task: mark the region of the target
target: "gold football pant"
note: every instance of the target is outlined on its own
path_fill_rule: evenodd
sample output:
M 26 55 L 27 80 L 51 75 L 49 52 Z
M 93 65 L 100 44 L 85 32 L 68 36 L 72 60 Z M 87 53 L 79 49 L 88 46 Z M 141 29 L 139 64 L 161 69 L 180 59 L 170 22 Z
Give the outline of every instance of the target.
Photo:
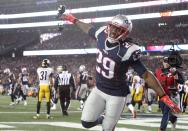
M 42 102 L 43 97 L 45 96 L 46 100 L 46 102 L 50 102 L 50 99 L 51 93 L 49 85 L 40 85 L 39 87 L 38 100 L 40 102 Z

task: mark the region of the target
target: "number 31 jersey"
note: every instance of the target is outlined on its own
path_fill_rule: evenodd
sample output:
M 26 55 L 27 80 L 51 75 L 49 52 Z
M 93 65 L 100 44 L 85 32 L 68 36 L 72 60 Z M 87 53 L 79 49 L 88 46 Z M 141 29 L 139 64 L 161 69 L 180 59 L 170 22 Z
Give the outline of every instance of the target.
M 50 83 L 50 77 L 53 73 L 53 69 L 49 67 L 47 68 L 45 68 L 39 67 L 37 70 L 37 72 L 39 80 L 39 85 L 49 85 Z
M 107 94 L 115 96 L 125 96 L 130 92 L 128 87 L 128 83 L 126 81 L 126 71 L 127 73 L 129 67 L 131 67 L 140 75 L 142 75 L 146 70 L 145 66 L 141 63 L 140 58 L 140 51 L 138 46 L 127 40 L 123 41 L 120 43 L 109 43 L 107 40 L 107 34 L 105 31 L 106 27 L 101 27 L 98 31 L 94 28 L 90 29 L 89 34 L 90 36 L 94 37 L 97 41 L 97 53 L 96 78 L 96 85 L 98 89 L 106 93 Z

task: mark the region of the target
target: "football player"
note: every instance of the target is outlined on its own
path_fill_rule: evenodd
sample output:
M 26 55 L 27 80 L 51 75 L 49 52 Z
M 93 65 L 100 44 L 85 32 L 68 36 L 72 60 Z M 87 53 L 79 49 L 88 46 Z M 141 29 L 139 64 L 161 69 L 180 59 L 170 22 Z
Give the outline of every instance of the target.
M 15 89 L 16 79 L 14 73 L 11 72 L 9 68 L 6 68 L 4 71 L 4 72 L 8 86 L 9 90 L 9 94 L 11 98 L 11 103 L 8 105 L 15 105 L 15 100 L 16 98 L 15 93 Z
M 26 98 L 27 94 L 27 91 L 29 87 L 29 74 L 27 70 L 27 67 L 26 69 L 25 67 L 21 69 L 21 74 L 20 72 L 19 77 L 18 81 L 20 82 L 18 82 L 21 86 L 21 93 L 20 91 L 21 95 L 20 93 L 21 97 L 19 99 L 19 100 L 23 99 L 24 101 L 24 106 L 28 105 L 27 104 Z
M 152 111 L 152 105 L 155 100 L 156 100 L 157 96 L 157 95 L 153 89 L 147 87 L 149 86 L 146 84 L 144 84 L 145 91 L 144 94 L 148 105 L 147 109 L 147 113 L 151 113 Z
M 188 104 L 188 79 L 186 82 L 185 80 L 184 88 L 185 96 L 184 94 L 183 101 L 183 111 L 184 113 Z
M 4 95 L 5 91 L 4 87 L 3 86 L 2 80 L 0 78 L 0 94 L 3 95 Z
M 138 109 L 140 112 L 144 112 L 143 106 L 142 105 L 143 91 L 143 84 L 141 79 L 138 75 L 134 75 L 133 77 L 132 88 L 131 86 L 132 91 L 131 89 L 132 100 L 132 104 L 134 107 L 137 102 L 138 104 Z
M 37 69 L 37 71 L 39 82 L 39 89 L 38 96 L 37 109 L 36 116 L 33 116 L 34 119 L 39 119 L 40 115 L 40 109 L 42 100 L 45 95 L 47 106 L 47 114 L 46 118 L 48 119 L 53 118 L 50 115 L 50 105 L 51 89 L 52 84 L 53 86 L 53 81 L 52 77 L 53 73 L 53 69 L 50 67 L 50 63 L 49 59 L 44 59 L 42 62 L 42 66 Z
M 53 86 L 52 91 L 51 105 L 52 104 L 51 110 L 56 110 L 58 101 L 58 96 L 55 88 Z M 55 78 L 54 76 L 54 82 L 55 80 L 58 76 L 61 72 L 62 74 L 63 69 L 62 66 L 58 66 L 56 69 L 56 74 L 54 74 Z
M 77 82 L 79 86 L 78 86 L 76 94 L 77 99 L 80 101 L 80 108 L 78 109 L 82 110 L 84 106 L 85 101 L 87 97 L 87 93 L 89 90 L 88 85 L 88 81 L 93 78 L 91 76 L 90 77 L 87 70 L 86 69 L 85 65 L 80 65 L 79 70 L 79 74 L 77 76 Z
M 124 15 L 117 15 L 105 26 L 97 29 L 92 25 L 81 21 L 71 14 L 63 14 L 59 19 L 65 20 L 71 22 L 78 27 L 84 32 L 88 34 L 93 38 L 97 40 L 97 49 L 96 82 L 96 88 L 93 89 L 86 101 L 82 112 L 81 121 L 84 128 L 90 128 L 98 124 L 102 124 L 103 131 L 113 131 L 119 119 L 123 109 L 127 94 L 130 92 L 128 88 L 126 80 L 125 82 L 126 73 L 130 65 L 135 70 L 138 75 L 142 76 L 149 85 L 149 87 L 153 88 L 159 95 L 161 100 L 166 104 L 175 112 L 180 112 L 180 110 L 176 104 L 166 95 L 159 82 L 156 78 L 151 71 L 150 71 L 144 66 L 140 60 L 140 52 L 139 48 L 128 36 L 132 29 L 132 22 Z M 104 116 L 100 115 L 104 113 Z
M 132 100 L 133 102 L 131 94 L 132 87 L 132 83 L 134 71 L 132 69 L 128 69 L 128 72 L 126 74 L 126 81 L 130 91 L 130 92 L 131 93 L 127 94 L 126 98 L 127 96 L 126 100 L 126 104 L 129 110 L 132 114 L 132 117 L 135 118 L 137 117 L 137 113 L 133 105 L 132 104 Z

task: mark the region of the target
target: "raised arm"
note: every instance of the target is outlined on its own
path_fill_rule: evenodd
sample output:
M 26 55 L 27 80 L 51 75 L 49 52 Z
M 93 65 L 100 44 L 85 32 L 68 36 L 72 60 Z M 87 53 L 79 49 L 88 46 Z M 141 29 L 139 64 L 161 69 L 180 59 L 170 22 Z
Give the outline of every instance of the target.
M 71 14 L 64 14 L 59 18 L 62 20 L 68 21 L 74 24 L 84 32 L 88 34 L 89 30 L 93 27 L 93 25 L 86 23 L 85 23 L 81 21 Z

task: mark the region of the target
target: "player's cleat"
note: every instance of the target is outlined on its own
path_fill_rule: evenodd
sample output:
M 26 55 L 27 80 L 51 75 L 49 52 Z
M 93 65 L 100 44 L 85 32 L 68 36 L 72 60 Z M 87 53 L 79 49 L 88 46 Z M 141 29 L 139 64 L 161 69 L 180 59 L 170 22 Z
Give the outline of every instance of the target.
M 19 104 L 20 101 L 18 97 L 15 101 L 15 104 Z
M 153 112 L 151 110 L 147 110 L 146 113 L 149 114 Z
M 9 105 L 11 106 L 15 105 L 14 101 L 13 103 L 12 101 Z
M 149 105 L 147 111 L 150 113 L 152 113 L 152 107 L 150 106 Z
M 33 115 L 33 119 L 39 119 L 40 117 L 40 115 L 38 114 L 34 116 Z
M 176 129 L 176 127 L 177 121 L 173 122 L 175 123 L 171 123 L 171 131 L 175 131 Z
M 46 119 L 53 119 L 53 117 L 49 115 L 46 115 Z
M 56 110 L 57 108 L 56 109 L 56 104 L 52 104 L 54 105 L 51 107 L 51 110 Z
M 67 111 L 63 111 L 63 115 L 68 116 L 68 112 Z
M 24 101 L 24 106 L 27 106 L 27 101 Z

